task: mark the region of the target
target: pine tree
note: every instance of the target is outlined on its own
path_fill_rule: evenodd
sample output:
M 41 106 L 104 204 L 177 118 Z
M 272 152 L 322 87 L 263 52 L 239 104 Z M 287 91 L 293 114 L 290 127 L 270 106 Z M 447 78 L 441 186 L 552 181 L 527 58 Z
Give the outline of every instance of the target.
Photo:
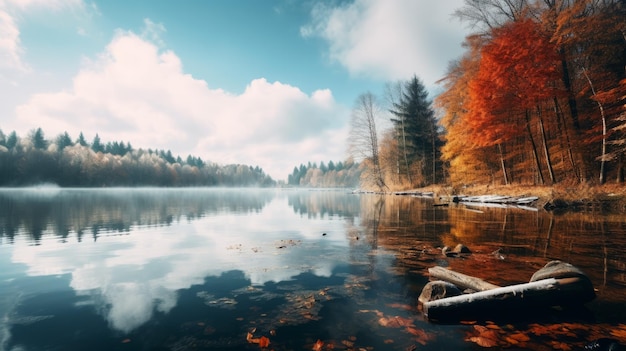
M 47 149 L 48 145 L 48 141 L 46 140 L 45 139 L 43 130 L 41 128 L 37 128 L 36 130 L 31 131 L 30 138 L 34 148 L 37 149 L 43 150 Z
M 79 136 L 76 141 L 80 146 L 88 146 L 87 142 L 82 132 L 80 132 Z
M 410 183 L 422 185 L 436 182 L 435 172 L 439 152 L 438 148 L 439 142 L 435 117 L 431 102 L 428 98 L 428 92 L 419 78 L 415 75 L 411 80 L 407 81 L 402 88 L 390 111 L 395 116 L 391 119 L 395 130 L 401 155 L 403 173 L 406 174 Z M 432 176 L 431 181 L 425 180 Z
M 92 150 L 97 153 L 98 152 L 104 152 L 105 148 L 103 144 L 101 142 L 100 138 L 98 134 L 96 134 L 93 140 L 91 147 Z
M 68 133 L 64 131 L 64 133 L 58 136 L 55 142 L 58 148 L 58 151 L 62 151 L 64 148 L 72 145 L 72 141 Z

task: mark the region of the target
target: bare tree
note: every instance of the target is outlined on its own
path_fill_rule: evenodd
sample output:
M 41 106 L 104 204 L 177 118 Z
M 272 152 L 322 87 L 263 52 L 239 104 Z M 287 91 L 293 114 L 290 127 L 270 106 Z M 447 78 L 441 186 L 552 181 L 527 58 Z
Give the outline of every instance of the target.
M 371 180 L 381 192 L 387 187 L 385 183 L 379 157 L 378 138 L 376 124 L 376 120 L 380 110 L 376 102 L 375 96 L 371 93 L 367 92 L 358 97 L 352 112 L 349 139 L 349 154 L 356 160 L 361 160 L 370 167 L 364 174 Z
M 511 21 L 516 21 L 523 17 L 530 8 L 528 0 L 465 0 L 464 7 L 454 12 L 454 16 L 464 21 L 469 22 L 472 26 L 481 30 L 487 32 L 494 28 L 500 27 L 505 23 Z

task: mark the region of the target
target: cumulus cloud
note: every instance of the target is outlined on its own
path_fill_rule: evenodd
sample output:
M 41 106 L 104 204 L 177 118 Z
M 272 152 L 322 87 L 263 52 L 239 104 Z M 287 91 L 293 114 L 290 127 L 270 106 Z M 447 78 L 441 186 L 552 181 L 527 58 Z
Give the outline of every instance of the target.
M 83 131 L 86 135 L 98 133 L 103 141 L 129 141 L 136 147 L 168 149 L 184 158 L 189 153 L 214 162 L 258 165 L 275 178 L 284 179 L 294 166 L 302 162 L 344 158 L 343 146 L 345 139 L 348 114 L 334 99 L 331 91 L 323 89 L 307 94 L 297 87 L 279 82 L 270 82 L 263 78 L 252 80 L 241 94 L 233 94 L 221 89 L 210 88 L 208 83 L 184 72 L 181 60 L 172 50 L 164 50 L 159 47 L 158 33 L 166 29 L 161 25 L 145 20 L 146 28 L 141 35 L 126 31 L 119 31 L 101 54 L 97 57 L 85 60 L 79 73 L 74 77 L 70 90 L 35 95 L 25 104 L 17 107 L 16 114 L 18 125 L 34 128 L 41 126 L 48 133 L 58 134 L 66 131 L 74 136 Z
M 462 0 L 439 2 L 424 0 L 356 0 L 352 2 L 334 6 L 322 3 L 315 6 L 311 14 L 311 22 L 301 28 L 301 34 L 305 37 L 319 37 L 327 42 L 329 58 L 343 65 L 353 74 L 384 80 L 406 79 L 416 74 L 431 87 L 445 72 L 448 61 L 458 57 L 462 51 L 460 45 L 464 37 L 464 30 L 458 21 L 449 16 L 463 4 Z

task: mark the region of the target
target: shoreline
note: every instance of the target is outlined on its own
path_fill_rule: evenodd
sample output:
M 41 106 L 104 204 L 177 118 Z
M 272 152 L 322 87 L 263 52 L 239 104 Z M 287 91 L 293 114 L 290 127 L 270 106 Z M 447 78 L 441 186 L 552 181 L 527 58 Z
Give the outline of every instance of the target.
M 513 198 L 538 197 L 533 206 L 545 209 L 549 211 L 556 210 L 593 211 L 601 210 L 614 211 L 626 213 L 626 184 L 614 184 L 596 185 L 592 186 L 587 184 L 543 186 L 525 185 L 501 185 L 497 186 L 479 185 L 460 188 L 443 185 L 427 186 L 429 187 L 383 192 L 387 195 L 399 195 L 431 197 L 441 204 L 454 202 L 454 199 L 464 196 L 507 196 Z

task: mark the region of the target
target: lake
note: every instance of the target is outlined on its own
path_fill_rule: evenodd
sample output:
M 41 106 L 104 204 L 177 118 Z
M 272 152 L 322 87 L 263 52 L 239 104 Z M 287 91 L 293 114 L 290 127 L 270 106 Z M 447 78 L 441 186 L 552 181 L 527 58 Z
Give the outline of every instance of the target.
M 591 340 L 607 336 L 626 343 L 626 216 L 598 211 L 558 213 L 509 207 L 433 206 L 433 199 L 405 196 L 354 195 L 342 190 L 211 189 L 74 189 L 36 188 L 0 190 L 0 350 L 260 350 L 331 350 L 477 350 L 490 343 L 500 348 L 547 350 L 579 349 Z M 535 317 L 511 316 L 511 320 L 437 324 L 425 320 L 415 302 L 428 278 L 427 268 L 440 265 L 502 285 L 527 282 L 535 271 L 555 258 L 576 265 L 590 276 L 598 296 L 581 311 L 550 310 Z M 441 246 L 467 245 L 474 253 L 466 258 L 444 257 Z

